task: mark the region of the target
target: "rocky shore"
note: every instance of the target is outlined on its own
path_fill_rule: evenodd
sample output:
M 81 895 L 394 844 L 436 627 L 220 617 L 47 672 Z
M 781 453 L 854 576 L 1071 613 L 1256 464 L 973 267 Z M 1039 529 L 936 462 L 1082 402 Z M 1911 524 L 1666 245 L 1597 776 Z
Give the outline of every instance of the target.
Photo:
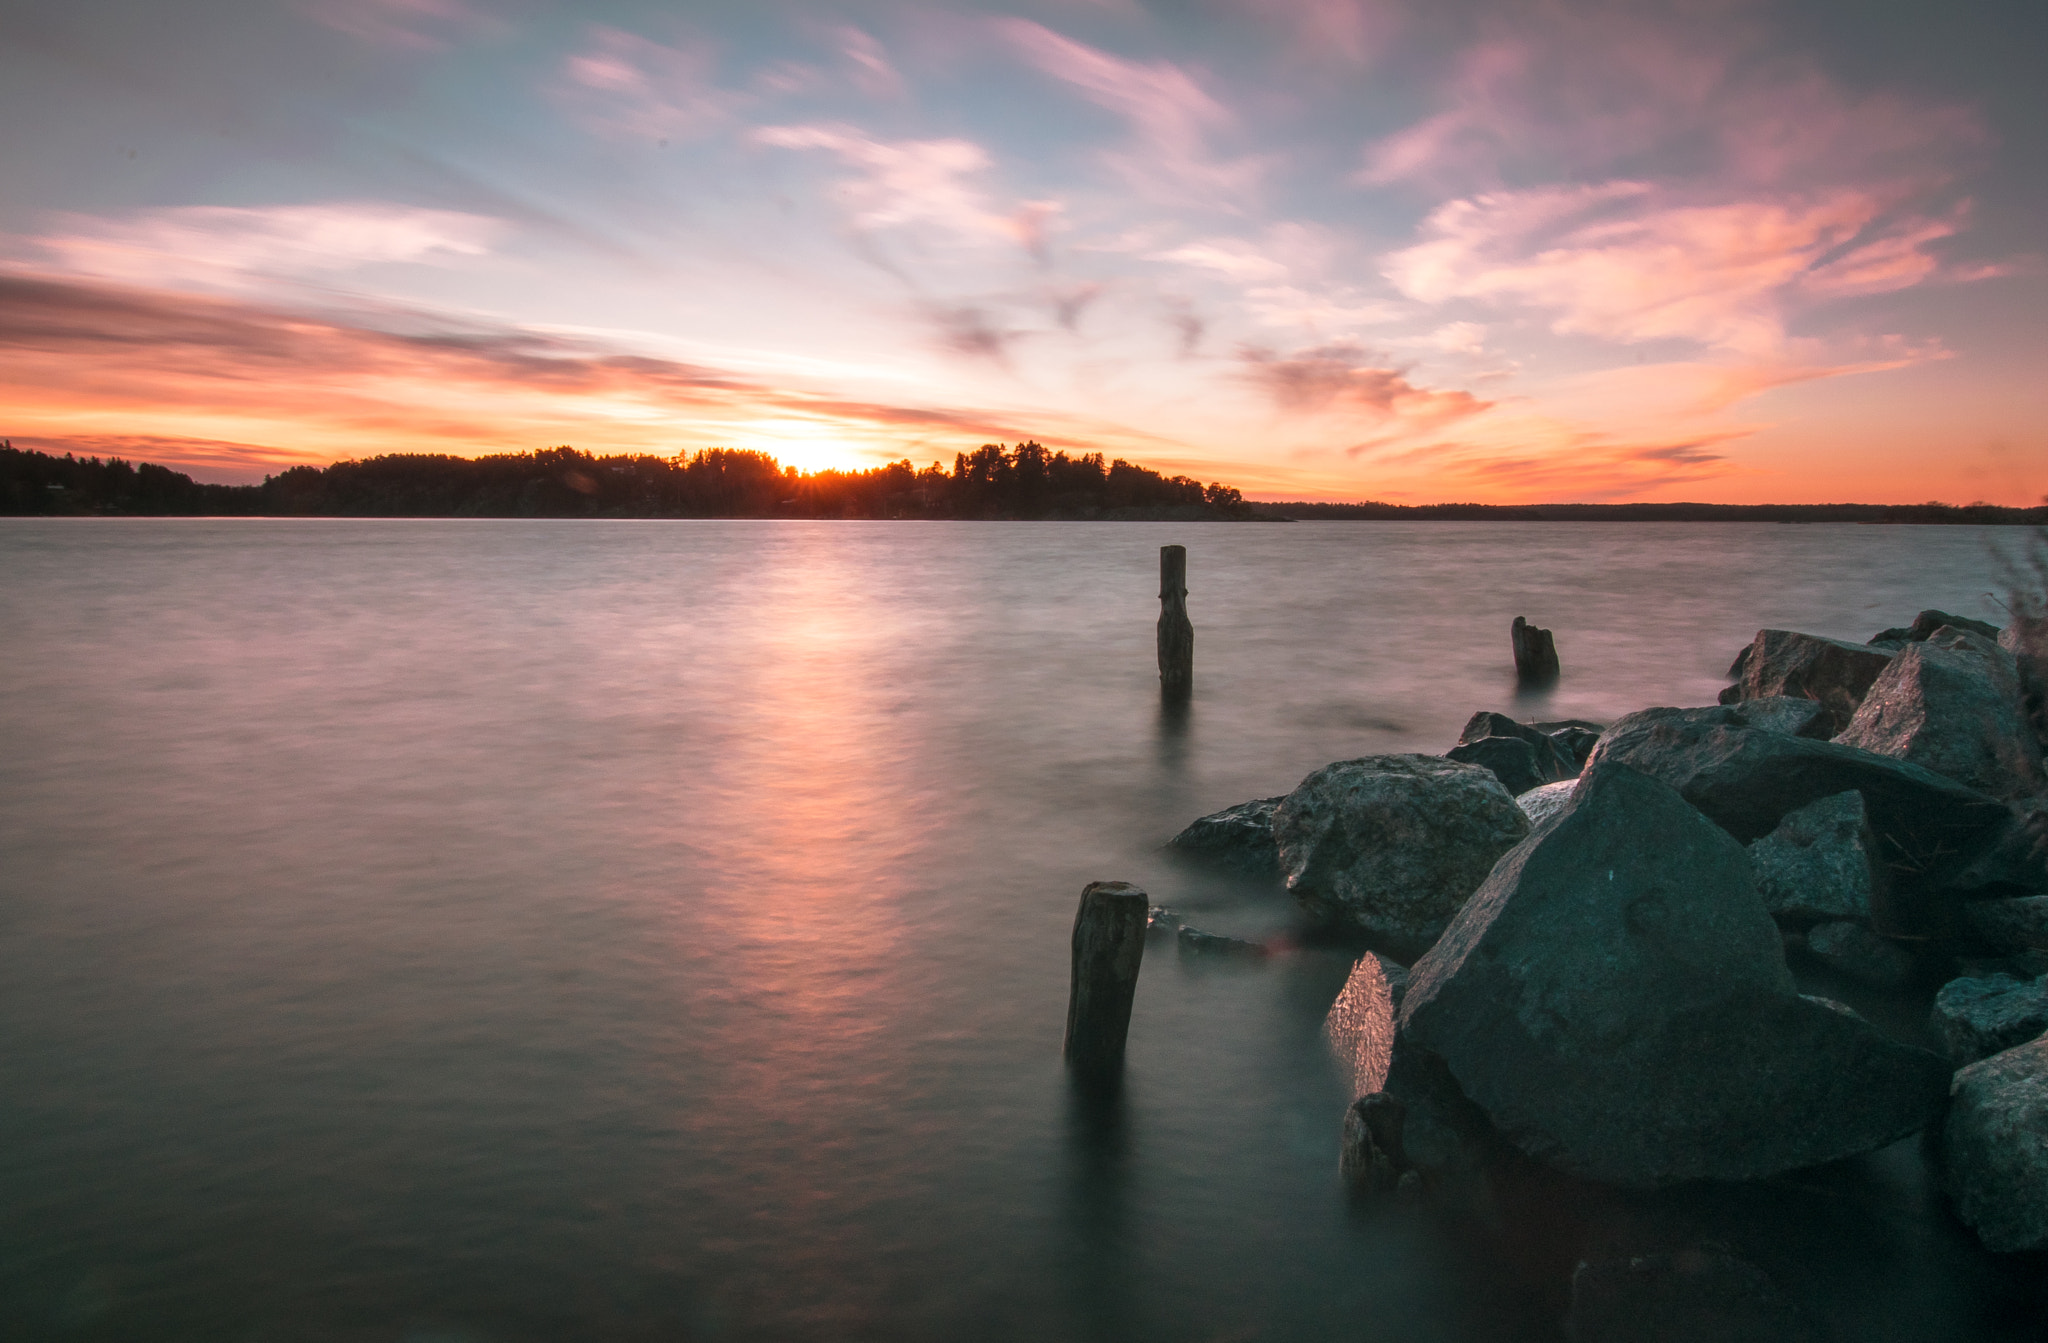
M 1329 1016 L 1328 1034 L 1355 1078 L 1339 1166 L 1363 1198 L 1484 1197 L 1492 1172 L 1519 1165 L 1627 1191 L 1770 1179 L 1923 1135 L 1950 1208 L 1992 1252 L 2048 1251 L 2048 779 L 2043 773 L 2045 629 L 2030 621 L 2005 629 L 1931 610 L 1862 644 L 1765 629 L 1733 660 L 1730 685 L 1713 707 L 1643 709 L 1612 724 L 1520 721 L 1482 710 L 1444 755 L 1395 754 L 1332 762 L 1288 792 L 1199 819 L 1170 842 L 1193 860 L 1284 878 L 1310 934 L 1363 952 Z M 1573 1338 L 1622 1338 L 1677 1301 L 1751 1323 L 1726 1336 L 1801 1337 L 1808 1324 L 1777 1315 L 1767 1274 L 1716 1246 L 1579 1266 L 1568 1330 Z M 1852 986 L 1866 1012 L 1801 990 L 1794 973 Z M 1186 950 L 1204 936 L 1159 912 Z

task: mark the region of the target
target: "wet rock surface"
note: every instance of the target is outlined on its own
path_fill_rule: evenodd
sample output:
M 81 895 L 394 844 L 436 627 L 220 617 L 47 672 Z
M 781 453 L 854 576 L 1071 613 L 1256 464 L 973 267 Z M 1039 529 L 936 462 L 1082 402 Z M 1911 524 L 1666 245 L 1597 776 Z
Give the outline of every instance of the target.
M 1747 841 L 1767 836 L 1791 812 L 1852 788 L 1861 794 L 1888 873 L 1882 906 L 1873 909 L 1873 922 L 1881 931 L 1906 936 L 1946 930 L 1956 915 L 1942 885 L 2010 824 L 2010 811 L 1996 799 L 1915 765 L 1833 742 L 1805 739 L 1749 727 L 1740 705 L 1701 709 L 1649 709 L 1622 718 L 1602 739 L 1588 770 L 1597 770 L 1603 762 L 1622 764 L 1663 781 L 1736 838 Z
M 1916 978 L 1917 962 L 1911 952 L 1883 938 L 1859 922 L 1837 921 L 1819 924 L 1808 930 L 1806 944 L 1808 952 L 1818 960 L 1854 980 L 1875 988 L 1896 989 L 1907 987 Z
M 1963 906 L 1963 922 L 1969 936 L 1998 953 L 2048 952 L 2048 894 L 2015 898 L 1974 901 Z
M 1273 815 L 1283 798 L 1276 796 L 1242 803 L 1195 820 L 1166 843 L 1168 848 L 1233 870 L 1260 874 L 1278 871 L 1278 854 L 1273 832 Z
M 1993 796 L 2012 797 L 2036 791 L 2042 782 L 2041 752 L 2025 722 L 2017 667 L 2009 655 L 1978 636 L 1945 628 L 1930 639 L 1906 646 L 1874 682 L 1853 719 L 1834 740 L 1850 746 L 1913 763 Z
M 1700 1246 L 1669 1252 L 1580 1262 L 1573 1276 L 1570 1308 L 1564 1332 L 1571 1343 L 1820 1343 L 1825 1336 L 1761 1268 L 1716 1246 Z
M 1274 830 L 1286 883 L 1310 921 L 1326 928 L 1365 935 L 1395 950 L 1423 948 L 1430 944 L 1503 854 L 1529 832 L 1529 821 L 1490 770 L 1433 756 L 1396 753 L 1337 762 L 1312 773 L 1276 809 Z
M 1931 1013 L 1931 1027 L 1943 1043 L 1953 1066 L 1961 1067 L 2037 1038 L 2048 1030 L 2048 978 L 2022 978 L 2004 973 L 1987 976 L 1958 978 L 1943 986 L 1937 995 Z
M 1771 833 L 1758 840 L 1748 849 L 1759 895 L 1772 916 L 1799 926 L 1838 920 L 1867 921 L 1871 916 L 1874 895 L 1887 876 L 1861 794 L 1851 789 L 1823 798 L 1787 814 Z
M 1953 1078 L 1950 1106 L 1941 1138 L 1944 1184 L 1960 1217 L 1976 1231 L 1986 1247 L 1999 1252 L 2048 1249 L 2048 1037 L 1997 1053 L 1958 1071 Z
M 1761 629 L 1729 669 L 1737 683 L 1723 693 L 1723 703 L 1777 696 L 1804 698 L 1821 703 L 1831 719 L 1831 731 L 1838 731 L 1850 721 L 1868 690 L 1892 659 L 1892 650 L 1792 631 Z
M 1693 1179 L 1752 1179 L 1873 1149 L 1920 1128 L 1939 1105 L 1948 1068 L 1933 1054 L 1892 1043 L 1860 1020 L 1799 997 L 1782 957 L 1778 933 L 1756 896 L 1745 851 L 1669 787 L 1630 768 L 1596 762 L 1561 816 L 1502 861 L 1412 973 L 1399 1018 L 1391 1091 L 1404 1048 L 1434 1057 L 1505 1138 L 1526 1154 L 1564 1170 L 1625 1186 L 1656 1187 Z

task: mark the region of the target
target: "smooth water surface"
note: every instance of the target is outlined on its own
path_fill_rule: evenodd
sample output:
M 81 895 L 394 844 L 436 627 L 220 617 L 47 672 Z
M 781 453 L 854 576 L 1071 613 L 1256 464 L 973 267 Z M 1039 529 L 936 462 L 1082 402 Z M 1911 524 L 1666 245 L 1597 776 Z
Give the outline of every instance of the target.
M 2000 621 L 1993 533 L 1971 529 L 1704 524 L 1077 524 L 4 520 L 0 550 L 0 1335 L 40 1339 L 1553 1339 L 1579 1255 L 1680 1234 L 1736 1244 L 1854 1340 L 2032 1339 L 2042 1299 L 2012 1262 L 1980 1254 L 1942 1209 L 1911 1146 L 1770 1185 L 1646 1201 L 1508 1195 L 1486 1215 L 1350 1206 L 1335 1180 L 1336 1131 L 1350 1091 L 1319 1030 L 1349 961 L 1329 949 L 1212 966 L 1155 946 L 1142 976 L 1122 1098 L 1084 1104 L 1059 1067 L 1071 915 L 1085 881 L 1131 879 L 1212 930 L 1268 938 L 1290 924 L 1285 893 L 1202 876 L 1155 852 L 1189 818 L 1293 783 L 1333 758 L 1449 747 L 1473 710 L 1606 720 L 1643 705 L 1712 703 L 1731 655 L 1764 625 L 1863 639 L 1929 605 Z M 1161 714 L 1152 657 L 1158 545 L 1188 544 L 1198 691 L 1186 718 Z M 1555 629 L 1566 675 L 1549 697 L 1515 698 L 1506 629 L 1517 613 Z

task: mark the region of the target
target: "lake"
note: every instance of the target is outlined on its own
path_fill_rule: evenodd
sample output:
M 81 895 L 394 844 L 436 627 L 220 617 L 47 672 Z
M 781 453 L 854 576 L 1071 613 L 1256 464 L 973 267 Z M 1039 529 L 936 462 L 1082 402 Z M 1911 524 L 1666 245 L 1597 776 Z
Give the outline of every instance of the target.
M 1072 1095 L 1059 1060 L 1071 919 L 1084 882 L 1129 879 L 1208 930 L 1265 939 L 1290 928 L 1285 892 L 1182 867 L 1157 847 L 1196 815 L 1289 788 L 1327 761 L 1383 751 L 1445 751 L 1474 710 L 1607 721 L 1639 706 L 1712 703 L 1734 652 L 1767 625 L 1861 640 L 1930 606 L 2003 623 L 1995 529 L 1754 524 L 1484 523 L 1147 524 L 0 519 L 0 1335 L 19 1339 L 278 1340 L 774 1339 L 1453 1340 L 1556 1338 L 1580 1256 L 1702 1236 L 1754 1258 L 1844 1340 L 2034 1340 L 2048 1309 L 2035 1260 L 1986 1256 L 1945 1211 L 1915 1144 L 1764 1184 L 1645 1197 L 1505 1191 L 1489 1216 L 1349 1202 L 1335 1175 L 1348 1088 L 1320 1030 L 1349 960 L 1328 947 L 1220 964 L 1152 946 L 1138 988 L 1124 1092 L 1113 1105 Z M 1161 713 L 1153 655 L 1158 546 L 1187 545 L 1197 690 L 1185 716 Z M 1514 615 L 1554 629 L 1565 674 L 1553 693 L 1517 698 L 1507 636 Z

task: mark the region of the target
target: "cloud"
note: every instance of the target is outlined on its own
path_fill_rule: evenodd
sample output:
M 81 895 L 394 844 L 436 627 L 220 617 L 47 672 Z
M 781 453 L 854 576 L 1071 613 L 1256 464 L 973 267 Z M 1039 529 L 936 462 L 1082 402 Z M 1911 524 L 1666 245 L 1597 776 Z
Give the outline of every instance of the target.
M 313 205 L 258 207 L 193 206 L 146 211 L 117 220 L 67 214 L 56 217 L 55 230 L 27 241 L 66 270 L 107 278 L 158 283 L 180 281 L 233 286 L 247 279 L 293 277 L 388 263 L 427 263 L 485 255 L 507 226 L 502 220 L 480 215 L 375 202 L 337 202 Z
M 1023 19 L 1002 19 L 996 25 L 1016 50 L 1043 72 L 1074 86 L 1092 101 L 1129 121 L 1135 142 L 1131 149 L 1106 153 L 1103 160 L 1124 179 L 1147 194 L 1176 203 L 1241 210 L 1245 196 L 1256 188 L 1265 168 L 1256 158 L 1220 159 L 1208 146 L 1211 134 L 1234 127 L 1236 118 L 1185 70 L 1168 61 L 1145 63 L 1124 60 Z
M 901 99 L 907 91 L 902 78 L 888 59 L 885 49 L 873 36 L 858 28 L 848 25 L 837 30 L 841 51 L 856 89 L 870 97 L 880 99 Z
M 1394 4 L 1364 0 L 1242 0 L 1243 7 L 1269 24 L 1284 26 L 1291 34 L 1296 53 L 1304 58 L 1360 65 L 1369 64 L 1383 52 L 1399 26 L 1400 16 Z
M 874 400 L 827 387 L 781 383 L 710 366 L 634 353 L 592 338 L 517 327 L 452 321 L 418 310 L 389 309 L 381 322 L 241 301 L 0 270 L 0 386 L 17 439 L 78 444 L 69 450 L 115 451 L 195 467 L 233 467 L 237 451 L 271 466 L 391 451 L 480 452 L 566 441 L 596 451 L 659 451 L 718 445 L 784 447 L 787 427 L 801 424 L 885 461 L 938 434 L 946 444 L 1036 436 L 1043 442 L 1136 441 L 1146 436 L 1056 412 L 1010 413 L 967 406 Z M 960 309 L 932 314 L 968 353 L 996 357 L 1011 337 L 982 312 Z
M 691 139 L 723 126 L 743 99 L 717 86 L 711 49 L 701 42 L 671 47 L 614 27 L 593 26 L 585 49 L 564 61 L 562 76 L 551 92 L 588 131 L 609 137 L 651 139 Z
M 1461 390 L 1441 391 L 1414 386 L 1403 371 L 1377 364 L 1363 348 L 1346 341 L 1294 352 L 1284 357 L 1262 347 L 1250 346 L 1240 351 L 1240 377 L 1270 397 L 1277 408 L 1288 413 L 1343 412 L 1383 420 L 1397 420 L 1407 427 L 1436 426 L 1485 411 L 1491 404 Z
M 309 0 L 300 7 L 307 16 L 327 27 L 370 44 L 394 50 L 429 51 L 444 49 L 466 34 L 495 31 L 500 26 L 488 14 L 463 0 Z
M 753 142 L 778 148 L 827 150 L 861 173 L 838 183 L 833 193 L 858 229 L 930 225 L 960 240 L 1004 239 L 1042 255 L 1048 224 L 1060 212 L 1057 202 L 1028 201 L 1006 214 L 992 208 L 987 194 L 970 180 L 989 170 L 992 161 L 979 145 L 963 139 L 884 141 L 875 139 L 846 124 L 767 126 L 752 132 Z
M 1460 298 L 1549 310 L 1554 330 L 1629 344 L 1675 338 L 1755 357 L 1784 356 L 1788 313 L 1804 295 L 1831 297 L 1905 287 L 1932 275 L 1939 262 L 1922 249 L 1955 231 L 1951 223 L 1892 213 L 1893 202 L 1869 191 L 1840 188 L 1799 195 L 1696 205 L 1669 201 L 1670 193 L 1649 183 L 1622 181 L 1583 187 L 1547 187 L 1454 200 L 1434 210 L 1421 227 L 1425 240 L 1388 256 L 1383 274 L 1406 296 L 1433 305 Z

